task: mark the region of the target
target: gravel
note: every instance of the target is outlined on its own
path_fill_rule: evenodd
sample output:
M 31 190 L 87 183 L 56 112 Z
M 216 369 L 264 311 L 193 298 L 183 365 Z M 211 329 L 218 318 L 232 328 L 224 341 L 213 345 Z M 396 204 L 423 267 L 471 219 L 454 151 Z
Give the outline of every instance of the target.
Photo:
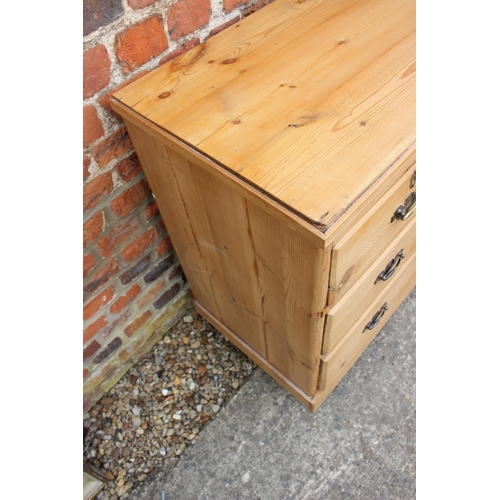
M 84 416 L 84 436 L 83 459 L 103 472 L 109 481 L 97 498 L 103 500 L 127 499 L 129 490 L 134 488 L 158 467 L 172 467 L 187 447 L 192 443 L 203 428 L 229 400 L 255 368 L 255 364 L 227 340 L 192 309 L 133 367 Z

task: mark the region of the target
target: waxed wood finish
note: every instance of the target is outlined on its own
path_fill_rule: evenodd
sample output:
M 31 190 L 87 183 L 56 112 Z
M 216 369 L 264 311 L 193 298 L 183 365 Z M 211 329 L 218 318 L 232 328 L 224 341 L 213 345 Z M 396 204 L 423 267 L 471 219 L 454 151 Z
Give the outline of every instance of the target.
M 377 298 L 355 324 L 333 351 L 323 356 L 321 378 L 319 386 L 320 391 L 330 392 L 337 385 L 361 354 L 384 326 L 392 314 L 415 286 L 415 272 L 416 258 L 414 254 L 404 265 L 398 278 L 389 285 Z M 365 330 L 365 327 L 384 303 L 387 303 L 388 311 L 373 330 Z
M 361 315 L 365 313 L 367 308 L 383 290 L 396 280 L 400 273 L 404 262 L 412 258 L 416 249 L 416 221 L 412 220 L 403 230 L 385 252 L 380 256 L 357 282 L 327 314 L 326 319 L 323 347 L 323 354 L 329 353 L 344 336 Z M 381 272 L 385 270 L 387 266 L 399 251 L 403 251 L 404 257 L 396 268 L 393 275 L 386 281 L 377 279 Z
M 415 141 L 415 6 L 413 0 L 309 0 L 305 2 L 277 1 L 243 20 L 177 59 L 166 64 L 116 93 L 114 97 L 144 117 L 203 153 L 318 227 L 326 229 Z
M 136 126 L 126 121 L 128 131 L 135 146 L 152 190 L 185 274 L 199 303 L 252 349 L 274 366 L 288 379 L 307 394 L 313 395 L 316 390 L 323 333 L 324 318 L 322 313 L 326 300 L 330 252 L 319 248 L 224 184 Z M 280 242 L 276 247 L 268 244 L 273 240 Z M 168 191 L 168 196 L 161 195 Z
M 392 217 L 398 206 L 404 202 L 411 192 L 415 191 L 415 187 L 410 188 L 410 183 L 415 167 L 408 170 L 405 174 L 389 191 L 366 216 L 361 219 L 333 248 L 330 283 L 331 298 L 328 303 L 334 304 L 348 291 L 380 254 L 412 220 L 414 214 L 405 220 L 395 220 L 391 222 Z
M 395 210 L 417 186 L 410 186 L 416 167 L 415 117 L 415 0 L 278 0 L 113 94 L 111 106 L 124 120 L 193 294 L 196 310 L 309 409 L 316 410 L 415 285 L 416 212 L 406 220 L 390 221 Z M 374 283 L 376 277 L 402 247 L 406 255 L 389 281 Z M 374 331 L 359 332 L 386 300 L 390 308 Z

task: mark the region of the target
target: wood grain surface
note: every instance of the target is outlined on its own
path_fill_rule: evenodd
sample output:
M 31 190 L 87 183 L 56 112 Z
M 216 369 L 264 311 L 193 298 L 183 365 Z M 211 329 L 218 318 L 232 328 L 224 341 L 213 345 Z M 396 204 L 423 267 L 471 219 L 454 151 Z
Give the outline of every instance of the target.
M 175 60 L 168 63 L 114 94 L 114 98 L 160 127 L 221 164 L 240 177 L 321 229 L 325 230 L 407 149 L 415 142 L 415 5 L 413 0 L 370 0 L 304 1 L 277 0 L 273 3 L 246 18 Z

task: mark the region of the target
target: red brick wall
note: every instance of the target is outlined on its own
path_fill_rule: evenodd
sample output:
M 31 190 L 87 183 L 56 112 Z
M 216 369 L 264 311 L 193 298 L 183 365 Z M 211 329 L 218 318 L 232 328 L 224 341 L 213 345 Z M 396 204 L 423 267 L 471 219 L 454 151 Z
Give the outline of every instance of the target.
M 267 4 L 273 0 L 108 0 L 84 0 L 83 105 L 83 202 L 84 210 L 83 241 L 84 304 L 83 315 L 84 410 L 90 408 L 123 374 L 156 337 L 158 330 L 167 326 L 180 316 L 187 301 L 188 288 L 139 162 L 120 117 L 110 110 L 109 99 L 111 93 L 161 64 L 197 45 L 233 23 Z

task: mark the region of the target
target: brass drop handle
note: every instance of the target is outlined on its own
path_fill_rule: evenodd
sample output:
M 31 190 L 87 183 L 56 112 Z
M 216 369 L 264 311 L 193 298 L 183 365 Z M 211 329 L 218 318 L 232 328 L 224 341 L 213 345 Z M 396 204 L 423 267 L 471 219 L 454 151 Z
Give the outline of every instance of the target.
M 374 283 L 375 285 L 379 280 L 386 281 L 391 278 L 404 257 L 403 249 L 401 249 L 394 258 L 390 260 L 386 267 L 377 277 Z
M 366 329 L 370 330 L 373 330 L 378 324 L 385 313 L 388 309 L 387 303 L 384 303 L 380 309 L 380 310 L 376 312 L 372 319 L 365 327 L 363 331 L 363 334 Z
M 401 220 L 405 220 L 412 215 L 412 214 L 416 209 L 416 192 L 412 191 L 408 196 L 403 204 L 399 205 L 393 215 L 391 219 L 391 223 L 397 219 Z

